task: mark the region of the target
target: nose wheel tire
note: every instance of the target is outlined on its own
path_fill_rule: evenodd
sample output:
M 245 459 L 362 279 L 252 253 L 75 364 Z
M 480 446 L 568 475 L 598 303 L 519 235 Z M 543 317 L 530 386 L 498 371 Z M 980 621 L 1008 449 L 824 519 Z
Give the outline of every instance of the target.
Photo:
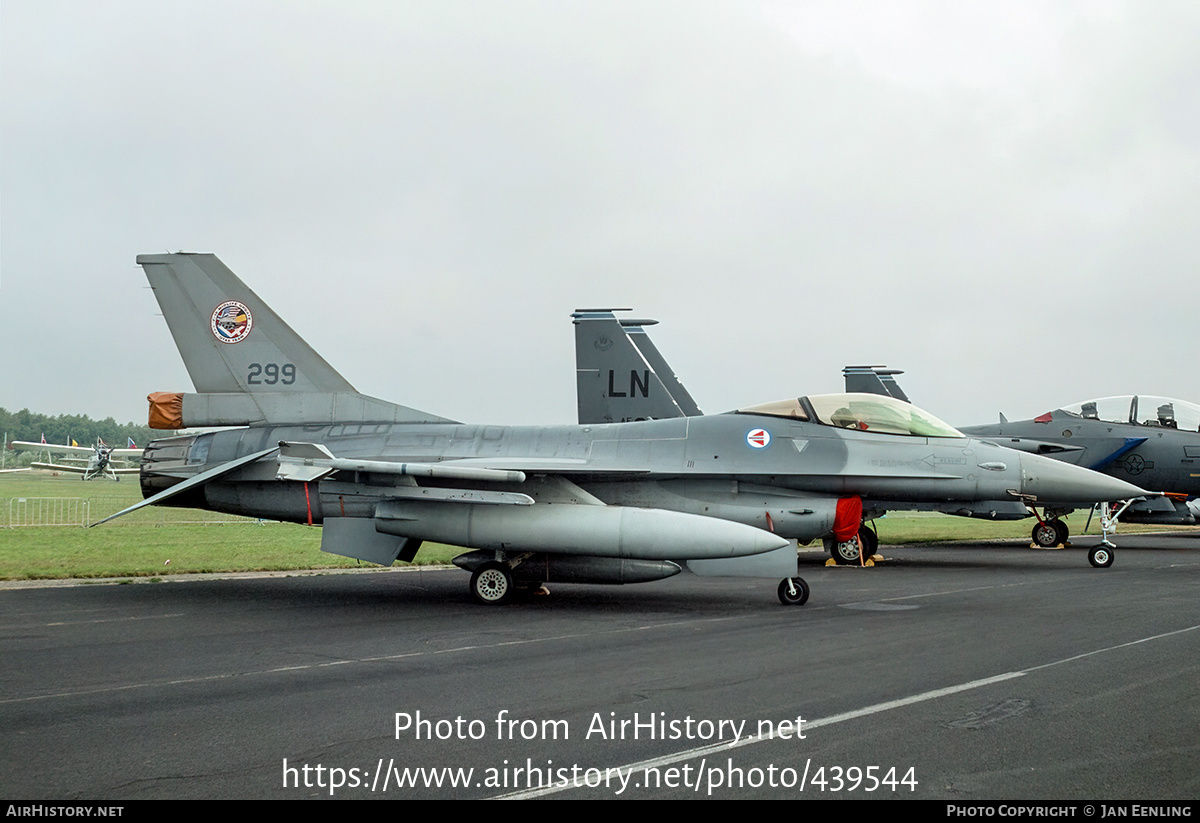
M 480 603 L 491 605 L 496 605 L 506 602 L 513 595 L 514 587 L 511 575 L 507 567 L 497 562 L 488 562 L 479 566 L 472 575 L 470 585 L 471 592 Z
M 778 595 L 780 602 L 784 605 L 802 605 L 808 601 L 810 591 L 808 584 L 800 577 L 781 580 L 778 589 Z
M 1100 568 L 1106 568 L 1112 565 L 1114 558 L 1113 551 L 1107 546 L 1100 545 L 1093 548 L 1089 551 L 1089 562 L 1093 567 Z

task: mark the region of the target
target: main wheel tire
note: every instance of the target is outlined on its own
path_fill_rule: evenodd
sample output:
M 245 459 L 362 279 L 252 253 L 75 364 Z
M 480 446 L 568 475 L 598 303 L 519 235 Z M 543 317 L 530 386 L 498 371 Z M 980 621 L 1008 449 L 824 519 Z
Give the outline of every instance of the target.
M 1070 533 L 1068 525 L 1061 519 L 1056 518 L 1050 522 L 1054 527 L 1057 533 L 1058 543 L 1065 545 L 1069 539 Z
M 858 535 L 843 543 L 839 542 L 833 537 L 825 537 L 824 544 L 834 562 L 840 566 L 855 566 L 859 565 L 858 552 Z
M 809 597 L 810 591 L 808 584 L 800 577 L 781 580 L 778 589 L 778 595 L 780 602 L 784 605 L 802 605 L 806 603 Z
M 1096 568 L 1107 568 L 1112 565 L 1114 558 L 1112 550 L 1105 546 L 1101 545 L 1093 548 L 1089 551 L 1089 563 Z
M 1059 531 L 1053 524 L 1051 520 L 1037 523 L 1033 528 L 1032 533 L 1032 539 L 1033 543 L 1042 548 L 1050 548 L 1059 544 Z
M 858 536 L 862 550 L 864 560 L 871 558 L 877 553 L 878 545 L 878 535 L 864 524 L 860 528 Z
M 470 584 L 471 592 L 479 602 L 490 605 L 497 605 L 505 602 L 512 597 L 514 589 L 511 573 L 505 565 L 497 562 L 488 562 L 479 566 L 472 575 Z
M 857 565 L 861 564 L 858 537 L 856 536 L 845 542 L 839 542 L 835 539 L 827 539 L 826 543 L 829 549 L 831 556 L 838 565 Z

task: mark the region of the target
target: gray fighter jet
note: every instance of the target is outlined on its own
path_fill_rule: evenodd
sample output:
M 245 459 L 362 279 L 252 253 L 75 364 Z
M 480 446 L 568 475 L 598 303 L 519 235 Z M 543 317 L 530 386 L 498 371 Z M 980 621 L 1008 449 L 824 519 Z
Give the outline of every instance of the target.
M 1196 525 L 1200 518 L 1200 406 L 1182 400 L 1146 395 L 1125 395 L 1081 402 L 1051 411 L 1029 420 L 1010 422 L 1001 414 L 999 423 L 960 428 L 964 433 L 1021 451 L 1050 457 L 1135 483 L 1162 493 L 1132 503 L 1119 514 L 1124 522 L 1172 525 Z M 899 389 L 894 376 L 904 372 L 876 366 L 848 366 L 843 369 L 847 388 L 895 397 Z M 1062 544 L 1070 535 L 1062 516 L 1067 511 L 1050 508 L 1033 528 L 1032 541 L 1044 547 Z
M 1075 464 L 1164 493 L 1130 505 L 1120 516 L 1126 522 L 1193 525 L 1200 521 L 1200 433 L 1200 406 L 1185 401 L 1149 395 L 1129 395 L 1092 400 L 1067 406 L 1025 421 L 1011 422 L 1001 417 L 1000 423 L 967 427 L 963 431 L 1010 448 Z M 1035 529 L 1033 539 L 1041 545 L 1054 545 L 1067 539 L 1066 525 L 1056 517 Z
M 619 319 L 614 313 L 630 309 L 578 309 L 572 316 L 575 325 L 579 418 L 581 424 L 619 420 L 669 418 L 702 414 L 687 394 L 687 405 L 674 402 L 673 393 L 684 389 L 644 330 L 658 321 Z M 1002 499 L 947 500 L 936 493 L 898 499 L 863 493 L 864 521 L 880 517 L 888 510 L 925 510 L 992 520 L 1020 520 L 1036 514 L 1036 504 L 1044 507 L 1048 513 L 1035 529 L 1036 540 L 1039 528 L 1066 538 L 1066 526 L 1059 516 L 1073 508 L 1054 505 L 1025 496 L 1012 496 Z M 843 368 L 848 397 L 859 397 L 848 408 L 854 411 L 866 402 L 862 398 L 872 395 L 894 399 L 900 407 L 911 403 L 894 378 L 903 371 L 868 365 Z M 850 541 L 827 535 L 823 541 L 835 561 L 842 564 L 861 563 L 860 548 L 863 554 L 873 554 L 878 541 L 875 532 L 864 523 Z M 1105 539 L 1088 554 L 1092 566 L 1107 567 L 1113 560 L 1113 546 Z M 1142 507 L 1156 505 L 1153 499 L 1135 504 Z M 845 417 L 834 424 L 847 425 Z M 1039 454 L 1035 448 L 1020 450 Z
M 151 394 L 151 427 L 162 429 L 231 425 L 234 429 L 153 441 L 143 455 L 141 481 L 147 499 L 117 515 L 151 504 L 177 505 L 323 526 L 322 550 L 386 565 L 413 558 L 423 540 L 473 548 L 454 562 L 472 572 L 470 590 L 483 603 L 503 602 L 518 587 L 552 581 L 626 583 L 667 578 L 687 566 L 697 574 L 783 577 L 777 592 L 783 603 L 803 603 L 808 595 L 791 541 L 857 531 L 860 494 L 907 500 L 971 501 L 1020 494 L 1057 502 L 1081 504 L 1142 494 L 1135 486 L 1052 460 L 974 441 L 908 404 L 869 395 L 796 398 L 726 414 L 610 424 L 525 427 L 470 425 L 360 394 L 213 255 L 177 254 L 139 256 L 197 392 Z

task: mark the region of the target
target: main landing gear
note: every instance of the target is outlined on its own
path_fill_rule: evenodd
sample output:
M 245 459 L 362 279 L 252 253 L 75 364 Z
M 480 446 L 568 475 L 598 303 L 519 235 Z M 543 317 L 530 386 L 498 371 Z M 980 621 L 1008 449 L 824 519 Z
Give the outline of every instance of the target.
M 1115 547 L 1109 540 L 1109 535 L 1115 531 L 1120 516 L 1135 500 L 1126 500 L 1116 504 L 1103 503 L 1096 506 L 1092 515 L 1098 514 L 1102 532 L 1100 544 L 1089 549 L 1088 558 L 1090 565 L 1096 568 L 1109 568 L 1114 561 Z M 1049 548 L 1066 544 L 1070 534 L 1067 525 L 1060 517 L 1065 511 L 1047 509 L 1042 516 L 1039 516 L 1031 501 L 1026 502 L 1039 521 L 1033 528 L 1031 537 L 1034 544 L 1042 548 Z M 1089 516 L 1085 531 L 1091 523 L 1092 514 Z
M 509 602 L 520 593 L 545 593 L 544 587 L 536 584 L 530 585 L 526 576 L 518 583 L 514 581 L 513 568 L 508 562 L 490 560 L 475 567 L 469 583 L 470 592 L 479 603 L 487 605 L 499 605 Z M 798 576 L 781 580 L 777 592 L 780 602 L 785 605 L 804 605 L 809 598 L 810 588 L 806 581 Z M 679 567 L 672 564 L 673 573 L 678 573 Z M 593 578 L 576 582 L 598 582 Z M 610 579 L 599 582 L 619 582 Z M 659 579 L 651 577 L 645 579 Z
M 514 583 L 509 569 L 505 564 L 497 562 L 488 562 L 482 564 L 473 572 L 470 583 L 470 589 L 472 593 L 479 602 L 490 605 L 502 604 L 510 599 L 514 591 Z
M 826 538 L 824 542 L 833 560 L 839 565 L 861 565 L 876 553 L 878 546 L 878 535 L 871 529 L 864 524 L 860 528 L 858 533 L 848 541 L 839 542 L 832 538 Z
M 1031 537 L 1034 544 L 1041 548 L 1050 548 L 1061 545 L 1065 545 L 1069 537 L 1069 528 L 1064 521 L 1056 517 L 1050 520 L 1040 520 L 1033 528 Z

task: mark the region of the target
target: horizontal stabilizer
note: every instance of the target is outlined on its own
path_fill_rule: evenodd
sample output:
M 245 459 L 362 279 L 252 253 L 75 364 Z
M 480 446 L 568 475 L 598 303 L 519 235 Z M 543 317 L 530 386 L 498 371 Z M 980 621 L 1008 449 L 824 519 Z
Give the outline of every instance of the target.
M 276 452 L 278 447 L 273 447 L 225 463 L 172 486 L 121 511 L 90 525 L 95 527 L 137 510 L 146 506 L 158 504 L 183 492 L 206 484 L 260 459 Z

